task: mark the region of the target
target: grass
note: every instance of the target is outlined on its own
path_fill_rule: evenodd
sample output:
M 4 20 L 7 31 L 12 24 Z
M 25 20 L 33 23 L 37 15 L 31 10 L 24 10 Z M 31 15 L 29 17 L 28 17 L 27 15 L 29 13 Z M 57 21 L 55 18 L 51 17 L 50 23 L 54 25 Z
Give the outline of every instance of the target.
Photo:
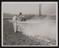
M 8 22 L 9 18 L 5 19 L 3 21 L 3 45 L 40 45 L 45 44 L 43 45 L 47 44 L 47 43 L 41 40 L 39 42 L 35 41 L 36 40 L 31 38 L 27 36 L 26 37 L 23 33 L 22 35 L 22 32 L 15 33 L 13 29 L 13 26 L 11 22 L 10 24 L 9 20 Z M 10 17 L 10 19 L 11 19 L 11 18 Z M 54 42 L 54 44 L 55 44 L 55 43 Z
M 9 20 L 4 20 L 3 29 L 3 45 L 39 45 L 40 43 L 35 41 L 28 37 L 22 34 L 22 32 L 15 33 L 13 29 L 13 25 L 12 24 L 7 21 Z

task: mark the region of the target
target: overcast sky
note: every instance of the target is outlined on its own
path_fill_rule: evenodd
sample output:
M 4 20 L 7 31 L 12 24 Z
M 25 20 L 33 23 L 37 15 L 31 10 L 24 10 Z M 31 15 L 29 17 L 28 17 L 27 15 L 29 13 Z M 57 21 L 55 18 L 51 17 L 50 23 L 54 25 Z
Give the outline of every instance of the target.
M 39 4 L 42 4 L 42 8 L 41 9 L 42 9 L 42 12 L 43 14 L 46 14 L 47 12 L 52 12 L 53 11 L 55 13 L 56 12 L 56 3 L 55 2 L 2 2 L 3 11 L 4 13 L 18 14 L 19 12 L 22 12 L 23 14 L 39 14 Z M 49 10 L 52 10 L 52 11 Z M 51 9 L 52 8 L 52 9 Z

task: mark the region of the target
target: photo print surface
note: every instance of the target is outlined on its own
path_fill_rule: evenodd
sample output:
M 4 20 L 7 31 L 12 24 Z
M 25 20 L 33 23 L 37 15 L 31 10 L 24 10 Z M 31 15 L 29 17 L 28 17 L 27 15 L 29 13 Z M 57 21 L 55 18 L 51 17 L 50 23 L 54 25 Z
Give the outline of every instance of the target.
M 58 12 L 57 8 L 58 8 L 57 4 L 58 6 L 57 2 L 2 2 L 2 46 L 57 46 L 58 44 L 58 38 L 57 40 L 58 36 L 57 33 L 58 35 L 57 26 L 57 22 L 58 18 L 57 20 L 58 15 L 57 12 Z

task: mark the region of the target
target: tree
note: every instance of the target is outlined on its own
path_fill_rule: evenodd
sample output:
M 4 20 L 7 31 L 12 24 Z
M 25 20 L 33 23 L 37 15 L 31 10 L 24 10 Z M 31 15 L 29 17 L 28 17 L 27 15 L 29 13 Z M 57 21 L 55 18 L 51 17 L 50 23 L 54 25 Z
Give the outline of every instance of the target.
M 39 4 L 39 16 L 41 16 L 41 4 Z

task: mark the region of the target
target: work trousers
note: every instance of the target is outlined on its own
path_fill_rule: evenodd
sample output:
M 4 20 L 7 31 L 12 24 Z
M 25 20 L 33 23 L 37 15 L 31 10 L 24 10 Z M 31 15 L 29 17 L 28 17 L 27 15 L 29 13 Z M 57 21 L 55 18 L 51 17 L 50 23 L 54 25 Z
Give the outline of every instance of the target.
M 22 26 L 20 22 L 21 21 L 16 21 L 13 23 L 14 31 L 14 32 L 19 31 L 21 32 L 22 28 L 21 30 Z

